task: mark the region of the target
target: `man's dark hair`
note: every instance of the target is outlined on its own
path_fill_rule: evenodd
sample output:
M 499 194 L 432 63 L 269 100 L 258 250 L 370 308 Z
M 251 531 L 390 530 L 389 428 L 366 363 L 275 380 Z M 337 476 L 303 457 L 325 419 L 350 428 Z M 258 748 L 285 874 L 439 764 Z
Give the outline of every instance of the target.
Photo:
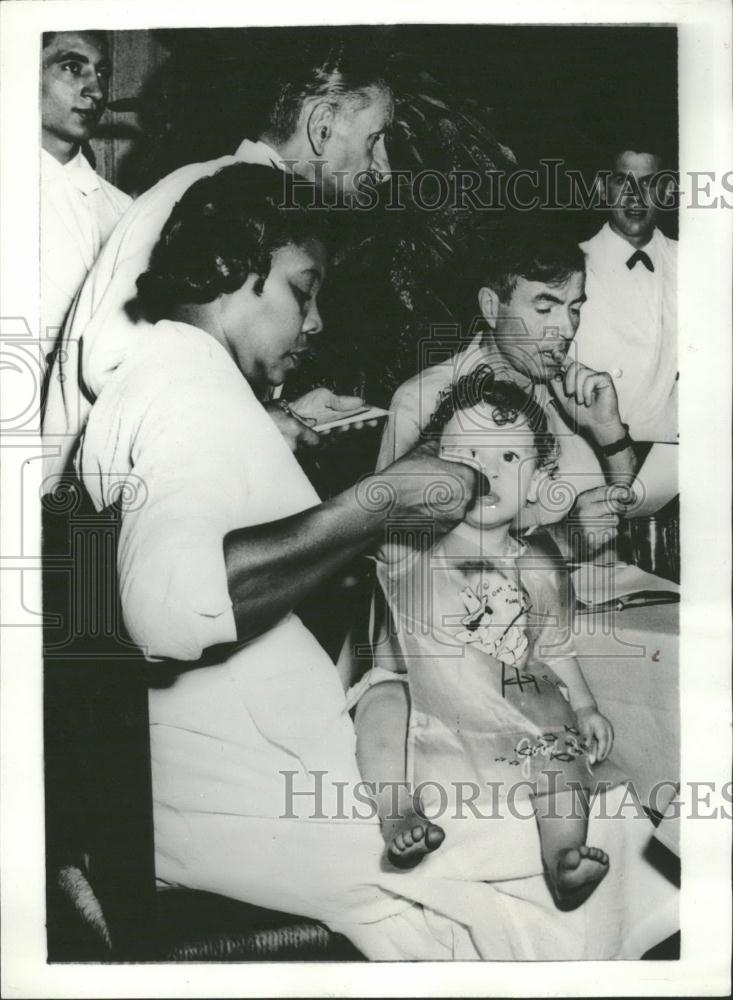
M 107 51 L 109 48 L 109 42 L 108 33 L 103 30 L 76 29 L 65 31 L 50 31 L 42 33 L 42 49 L 47 48 L 59 34 L 83 34 L 93 36 Z
M 374 97 L 371 91 L 375 88 L 391 93 L 383 72 L 383 66 L 370 45 L 358 47 L 352 42 L 342 42 L 332 45 L 325 54 L 314 55 L 311 61 L 281 85 L 267 122 L 266 135 L 277 142 L 283 142 L 293 135 L 296 129 L 304 103 L 311 98 L 327 100 L 336 111 L 348 104 L 356 111 L 368 105 Z
M 650 124 L 622 127 L 620 123 L 616 128 L 612 128 L 603 141 L 600 153 L 598 167 L 604 169 L 612 169 L 616 158 L 625 151 L 655 155 L 660 161 L 660 169 L 675 169 L 677 161 L 677 130 L 674 122 L 667 122 L 665 127 Z
M 231 293 L 242 287 L 251 273 L 260 276 L 259 291 L 270 270 L 272 254 L 278 249 L 289 244 L 301 245 L 314 238 L 331 243 L 333 239 L 334 221 L 327 211 L 307 211 L 315 196 L 312 187 L 300 180 L 295 186 L 290 175 L 264 166 L 239 163 L 227 167 L 194 183 L 176 204 L 151 255 L 148 268 L 137 280 L 138 297 L 144 313 L 152 320 L 162 317 L 176 304 L 211 302 L 221 294 Z
M 483 404 L 492 407 L 492 420 L 498 427 L 515 423 L 521 414 L 534 434 L 539 467 L 553 470 L 557 461 L 557 441 L 549 431 L 546 415 L 542 407 L 531 394 L 515 383 L 504 380 L 497 380 L 490 365 L 482 364 L 457 380 L 441 393 L 437 406 L 422 434 L 424 439 L 433 438 L 440 435 L 455 413 Z
M 577 235 L 572 228 L 544 213 L 543 217 L 516 218 L 506 223 L 499 231 L 494 230 L 486 239 L 479 232 L 470 248 L 470 255 L 475 262 L 474 290 L 487 286 L 494 290 L 504 304 L 511 299 L 518 278 L 545 283 L 551 286 L 562 285 L 572 274 L 585 271 L 585 258 L 579 247 Z

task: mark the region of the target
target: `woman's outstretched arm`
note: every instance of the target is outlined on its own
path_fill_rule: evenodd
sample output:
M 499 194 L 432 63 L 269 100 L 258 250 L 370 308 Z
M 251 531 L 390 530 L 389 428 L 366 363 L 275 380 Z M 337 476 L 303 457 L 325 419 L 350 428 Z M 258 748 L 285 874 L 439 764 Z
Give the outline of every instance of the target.
M 229 590 L 233 602 L 238 640 L 243 641 L 259 635 L 299 604 L 316 588 L 355 556 L 381 543 L 388 518 L 398 516 L 402 520 L 431 518 L 438 536 L 460 521 L 472 499 L 475 483 L 472 469 L 439 459 L 435 443 L 423 443 L 382 472 L 368 477 L 330 501 L 282 520 L 230 532 L 223 542 Z M 443 485 L 441 503 L 432 501 Z

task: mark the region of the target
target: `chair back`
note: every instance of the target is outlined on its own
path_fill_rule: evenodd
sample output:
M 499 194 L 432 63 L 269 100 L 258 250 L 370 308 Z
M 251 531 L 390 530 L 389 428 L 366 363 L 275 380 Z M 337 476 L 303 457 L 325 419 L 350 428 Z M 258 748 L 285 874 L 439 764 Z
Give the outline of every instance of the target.
M 80 483 L 69 479 L 43 503 L 44 613 L 44 723 L 47 873 L 50 907 L 57 898 L 60 880 L 68 882 L 70 866 L 84 874 L 100 904 L 116 957 L 140 956 L 150 944 L 155 916 L 155 887 L 147 687 L 144 659 L 124 631 L 117 589 L 116 552 L 120 521 L 119 510 L 95 511 Z

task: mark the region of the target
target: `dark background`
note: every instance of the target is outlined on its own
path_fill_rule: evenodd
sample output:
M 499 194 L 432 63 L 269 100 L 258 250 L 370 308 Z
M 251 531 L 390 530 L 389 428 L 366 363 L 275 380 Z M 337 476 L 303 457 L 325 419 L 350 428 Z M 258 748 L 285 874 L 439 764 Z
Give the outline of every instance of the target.
M 119 185 L 133 191 L 148 183 L 163 169 L 161 139 L 176 149 L 172 159 L 190 158 L 231 153 L 243 137 L 254 137 L 281 73 L 298 63 L 308 48 L 335 38 L 349 38 L 392 64 L 426 72 L 457 96 L 468 96 L 491 111 L 496 137 L 511 148 L 522 166 L 533 166 L 542 158 L 562 158 L 570 165 L 595 170 L 608 138 L 620 132 L 649 133 L 664 142 L 674 160 L 677 141 L 677 33 L 675 27 L 502 26 L 482 25 L 399 26 L 330 28 L 184 29 L 112 33 L 115 69 L 112 97 L 142 98 L 144 114 L 107 116 L 106 135 L 143 140 L 124 147 L 109 171 Z
M 410 151 L 396 129 L 387 144 L 393 166 L 423 164 L 445 172 L 477 166 L 477 148 L 485 166 L 511 171 L 510 149 L 520 167 L 535 168 L 541 159 L 558 159 L 589 177 L 611 166 L 608 145 L 616 140 L 635 148 L 663 147 L 669 166 L 677 165 L 677 32 L 675 27 L 400 25 L 374 27 L 182 29 L 111 32 L 113 67 L 111 109 L 94 147 L 101 173 L 127 191 L 137 194 L 179 166 L 233 153 L 244 137 L 257 138 L 280 85 L 335 41 L 344 42 L 363 57 L 381 63 L 397 97 L 397 120 L 408 120 L 418 133 Z M 425 363 L 424 343 L 446 325 L 468 329 L 475 312 L 475 278 L 466 264 L 481 260 L 481 248 L 500 238 L 493 228 L 501 212 L 481 213 L 482 219 L 412 211 L 390 218 L 367 212 L 358 252 L 332 269 L 320 300 L 326 328 L 315 360 L 290 380 L 286 395 L 292 399 L 313 385 L 326 384 L 340 392 L 363 391 L 370 403 L 387 406 L 395 388 Z M 321 493 L 332 493 L 372 465 L 380 431 L 348 435 L 310 471 Z M 605 218 L 601 210 L 561 212 L 579 242 L 597 231 Z M 418 129 L 411 96 L 425 92 L 437 96 L 447 110 L 432 112 L 424 102 L 416 106 L 433 119 Z M 660 223 L 669 236 L 676 236 L 676 216 L 668 211 Z M 484 227 L 477 252 L 472 228 Z M 468 114 L 470 126 L 448 134 Z M 449 353 L 461 344 L 454 336 L 446 348 Z

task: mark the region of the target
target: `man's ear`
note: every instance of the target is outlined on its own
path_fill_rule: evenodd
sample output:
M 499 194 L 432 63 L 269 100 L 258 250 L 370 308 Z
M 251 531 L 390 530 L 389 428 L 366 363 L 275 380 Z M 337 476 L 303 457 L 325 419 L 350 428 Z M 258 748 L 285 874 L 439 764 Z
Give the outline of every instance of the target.
M 495 329 L 498 314 L 499 298 L 497 294 L 492 288 L 487 286 L 480 288 L 478 294 L 478 303 L 482 315 L 491 329 Z
M 326 144 L 332 133 L 335 114 L 332 106 L 327 101 L 318 101 L 311 109 L 307 119 L 307 129 L 309 142 L 315 155 L 319 157 L 323 156 Z
M 674 206 L 677 192 L 677 185 L 676 180 L 672 177 L 668 177 L 662 181 L 660 186 L 661 190 L 659 192 L 660 204 L 666 207 L 670 207 Z
M 593 187 L 593 192 L 594 199 L 600 207 L 607 208 L 609 201 L 609 192 L 608 187 L 609 181 L 609 177 L 601 175 L 594 178 Z

